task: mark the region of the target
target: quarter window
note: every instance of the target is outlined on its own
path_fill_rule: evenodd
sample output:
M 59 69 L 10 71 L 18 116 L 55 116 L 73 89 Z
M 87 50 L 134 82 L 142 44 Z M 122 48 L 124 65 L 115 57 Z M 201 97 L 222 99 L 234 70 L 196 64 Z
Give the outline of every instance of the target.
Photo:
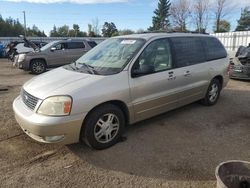
M 96 42 L 92 41 L 88 41 L 89 46 L 92 48 L 93 48 L 97 45 Z
M 175 53 L 175 58 L 177 66 L 178 67 L 182 67 L 196 64 L 201 63 L 206 61 L 205 56 L 204 50 L 200 39 L 197 37 L 178 37 L 174 38 L 171 38 L 171 42 L 172 41 Z
M 204 37 L 201 39 L 206 50 L 206 60 L 209 61 L 223 58 L 227 57 L 227 53 L 225 49 L 218 39 L 213 37 Z
M 133 68 L 135 69 L 139 69 L 144 65 L 149 65 L 153 67 L 154 68 L 154 72 L 157 72 L 170 69 L 172 68 L 172 63 L 171 50 L 170 45 L 168 39 L 160 39 L 150 43 L 144 50 L 137 60 Z

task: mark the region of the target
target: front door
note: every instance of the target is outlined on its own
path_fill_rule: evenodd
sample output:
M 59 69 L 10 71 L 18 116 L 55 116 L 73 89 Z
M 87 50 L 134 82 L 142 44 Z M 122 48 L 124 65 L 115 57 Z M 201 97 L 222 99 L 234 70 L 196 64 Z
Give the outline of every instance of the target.
M 53 46 L 56 49 L 51 51 L 48 54 L 47 60 L 48 62 L 49 67 L 55 67 L 60 66 L 65 64 L 69 61 L 68 54 L 67 43 L 63 42 L 65 43 L 58 43 Z
M 139 57 L 135 62 L 130 72 L 136 72 L 133 70 L 139 70 L 143 68 L 143 66 L 149 66 L 153 67 L 153 71 L 151 73 L 144 75 L 139 75 L 134 77 L 130 77 L 129 81 L 130 87 L 131 96 L 135 114 L 135 121 L 139 121 L 153 116 L 167 111 L 175 108 L 177 104 L 178 99 L 176 93 L 178 93 L 178 86 L 179 74 L 183 74 L 180 71 L 173 69 L 174 65 L 172 59 L 170 43 L 168 39 L 158 39 L 151 42 L 144 50 Z

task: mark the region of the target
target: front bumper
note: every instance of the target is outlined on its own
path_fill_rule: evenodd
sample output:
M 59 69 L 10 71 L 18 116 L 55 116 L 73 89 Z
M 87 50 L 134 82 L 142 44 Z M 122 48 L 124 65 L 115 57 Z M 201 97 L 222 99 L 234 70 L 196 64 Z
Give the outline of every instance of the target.
M 241 79 L 250 80 L 250 66 L 236 65 L 232 65 L 229 76 L 231 77 L 229 78 Z
M 45 143 L 53 143 L 70 144 L 79 142 L 81 128 L 82 124 L 85 114 L 73 115 L 60 117 L 56 117 L 46 116 L 40 115 L 30 110 L 23 102 L 19 95 L 13 102 L 13 108 L 17 122 L 25 133 L 32 138 L 37 141 Z
M 17 62 L 18 68 L 21 69 L 28 71 L 29 69 L 29 62 L 25 60 L 24 60 L 20 62 Z

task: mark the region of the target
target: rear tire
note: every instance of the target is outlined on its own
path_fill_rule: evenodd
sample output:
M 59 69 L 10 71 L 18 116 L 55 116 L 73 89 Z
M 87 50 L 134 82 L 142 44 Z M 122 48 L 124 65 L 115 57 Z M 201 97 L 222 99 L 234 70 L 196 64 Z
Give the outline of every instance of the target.
M 82 128 L 80 139 L 80 140 L 85 142 L 86 144 L 92 148 L 100 150 L 105 149 L 114 145 L 118 142 L 123 132 L 123 131 L 125 124 L 125 118 L 123 113 L 121 109 L 116 106 L 112 104 L 105 104 L 99 107 L 98 107 L 93 111 L 89 114 Z
M 207 106 L 211 106 L 216 104 L 220 96 L 221 88 L 222 88 L 221 84 L 218 79 L 217 80 L 216 78 L 212 80 L 208 88 L 205 98 L 201 100 L 201 102 L 202 104 Z
M 40 74 L 46 71 L 46 64 L 44 60 L 36 59 L 38 60 L 32 60 L 30 65 L 30 69 L 33 74 Z

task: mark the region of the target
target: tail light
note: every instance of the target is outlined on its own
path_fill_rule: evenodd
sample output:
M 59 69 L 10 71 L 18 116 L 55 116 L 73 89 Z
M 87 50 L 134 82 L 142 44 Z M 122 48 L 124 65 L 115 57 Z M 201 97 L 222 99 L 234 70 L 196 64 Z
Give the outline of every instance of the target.
M 227 68 L 227 72 L 229 76 L 230 71 L 232 70 L 233 66 L 231 63 L 229 63 Z

